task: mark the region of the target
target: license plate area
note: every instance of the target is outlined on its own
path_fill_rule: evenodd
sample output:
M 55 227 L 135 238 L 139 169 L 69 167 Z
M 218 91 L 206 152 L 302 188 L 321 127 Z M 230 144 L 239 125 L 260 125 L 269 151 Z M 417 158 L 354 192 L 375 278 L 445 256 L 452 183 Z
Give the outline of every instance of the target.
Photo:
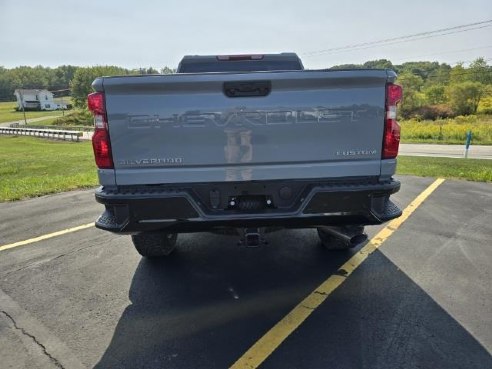
M 267 195 L 240 195 L 238 196 L 230 196 L 228 202 L 228 210 L 236 210 L 244 212 L 255 212 L 267 209 L 275 208 L 272 197 Z

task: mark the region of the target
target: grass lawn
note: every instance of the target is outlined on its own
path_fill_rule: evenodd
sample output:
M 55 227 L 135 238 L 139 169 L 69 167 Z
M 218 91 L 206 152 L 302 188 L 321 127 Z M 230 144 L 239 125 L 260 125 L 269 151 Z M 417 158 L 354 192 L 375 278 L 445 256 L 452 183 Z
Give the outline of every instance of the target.
M 94 123 L 92 115 L 90 113 L 75 109 L 74 110 L 66 111 L 65 115 L 52 118 L 43 119 L 42 121 L 29 123 L 26 127 L 50 127 L 54 129 L 64 129 L 80 131 L 90 131 L 94 130 Z
M 398 159 L 397 174 L 403 174 L 427 177 L 435 177 L 452 178 L 484 182 L 492 182 L 492 160 L 474 159 L 446 158 L 399 156 Z
M 15 102 L 0 102 L 0 123 L 6 122 L 23 120 L 24 116 L 22 111 L 16 111 L 15 108 L 18 104 Z M 62 116 L 62 111 L 26 111 L 26 119 L 37 118 L 45 116 Z M 65 98 L 64 102 L 69 104 L 70 100 Z M 60 99 L 55 99 L 56 102 Z
M 0 201 L 7 201 L 82 188 L 97 186 L 97 176 L 90 142 L 82 142 L 76 143 L 60 141 L 55 141 L 29 137 L 0 136 Z
M 37 126 L 41 127 L 48 126 L 52 126 L 54 123 L 58 118 L 58 117 L 54 118 L 50 118 L 40 121 L 39 121 L 28 123 L 28 126 Z M 54 126 L 53 129 L 55 129 Z
M 10 201 L 52 193 L 97 186 L 97 176 L 90 142 L 73 143 L 69 142 L 48 140 L 30 137 L 0 136 L 0 201 Z M 398 174 L 404 174 L 420 176 L 453 178 L 480 181 L 492 182 L 492 160 L 436 158 L 400 156 L 398 160 Z
M 65 111 L 65 115 L 54 118 L 51 118 L 37 122 L 33 122 L 28 125 L 30 126 L 55 126 L 61 128 L 70 129 L 93 130 L 93 117 L 90 112 L 78 109 L 74 109 L 69 111 Z

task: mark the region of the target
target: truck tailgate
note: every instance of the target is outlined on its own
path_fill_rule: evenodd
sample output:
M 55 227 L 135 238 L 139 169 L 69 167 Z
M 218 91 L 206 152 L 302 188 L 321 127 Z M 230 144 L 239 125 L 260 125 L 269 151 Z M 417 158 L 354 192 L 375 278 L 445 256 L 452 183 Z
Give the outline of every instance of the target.
M 96 80 L 94 86 L 96 90 L 105 92 L 106 106 L 117 185 L 259 180 L 314 178 L 335 178 L 355 176 L 376 176 L 380 175 L 382 141 L 384 125 L 385 85 L 389 78 L 385 70 L 307 71 L 281 72 L 184 74 L 147 76 L 107 77 Z

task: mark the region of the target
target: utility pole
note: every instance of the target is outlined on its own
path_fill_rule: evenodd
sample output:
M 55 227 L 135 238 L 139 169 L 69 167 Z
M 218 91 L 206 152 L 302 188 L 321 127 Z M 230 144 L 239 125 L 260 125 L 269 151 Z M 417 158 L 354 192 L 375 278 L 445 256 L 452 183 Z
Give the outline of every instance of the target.
M 64 97 L 61 97 L 62 112 L 62 116 L 64 116 L 64 107 L 65 103 L 64 101 Z
M 471 142 L 472 136 L 472 132 L 473 131 L 469 130 L 466 135 L 465 152 L 464 157 L 467 158 L 468 158 L 468 154 Z
M 22 109 L 24 118 L 25 125 L 27 125 L 26 113 L 25 112 L 23 96 L 21 91 L 19 89 L 19 92 L 21 104 Z

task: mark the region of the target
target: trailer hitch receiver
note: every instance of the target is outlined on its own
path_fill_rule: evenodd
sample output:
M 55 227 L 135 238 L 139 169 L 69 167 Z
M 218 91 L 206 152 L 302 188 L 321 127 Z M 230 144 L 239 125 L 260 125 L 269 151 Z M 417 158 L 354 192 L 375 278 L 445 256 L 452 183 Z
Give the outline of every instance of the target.
M 260 228 L 244 228 L 241 234 L 243 235 L 242 239 L 240 240 L 239 244 L 248 247 L 258 247 L 263 244 L 267 244 L 263 236 L 263 233 Z

